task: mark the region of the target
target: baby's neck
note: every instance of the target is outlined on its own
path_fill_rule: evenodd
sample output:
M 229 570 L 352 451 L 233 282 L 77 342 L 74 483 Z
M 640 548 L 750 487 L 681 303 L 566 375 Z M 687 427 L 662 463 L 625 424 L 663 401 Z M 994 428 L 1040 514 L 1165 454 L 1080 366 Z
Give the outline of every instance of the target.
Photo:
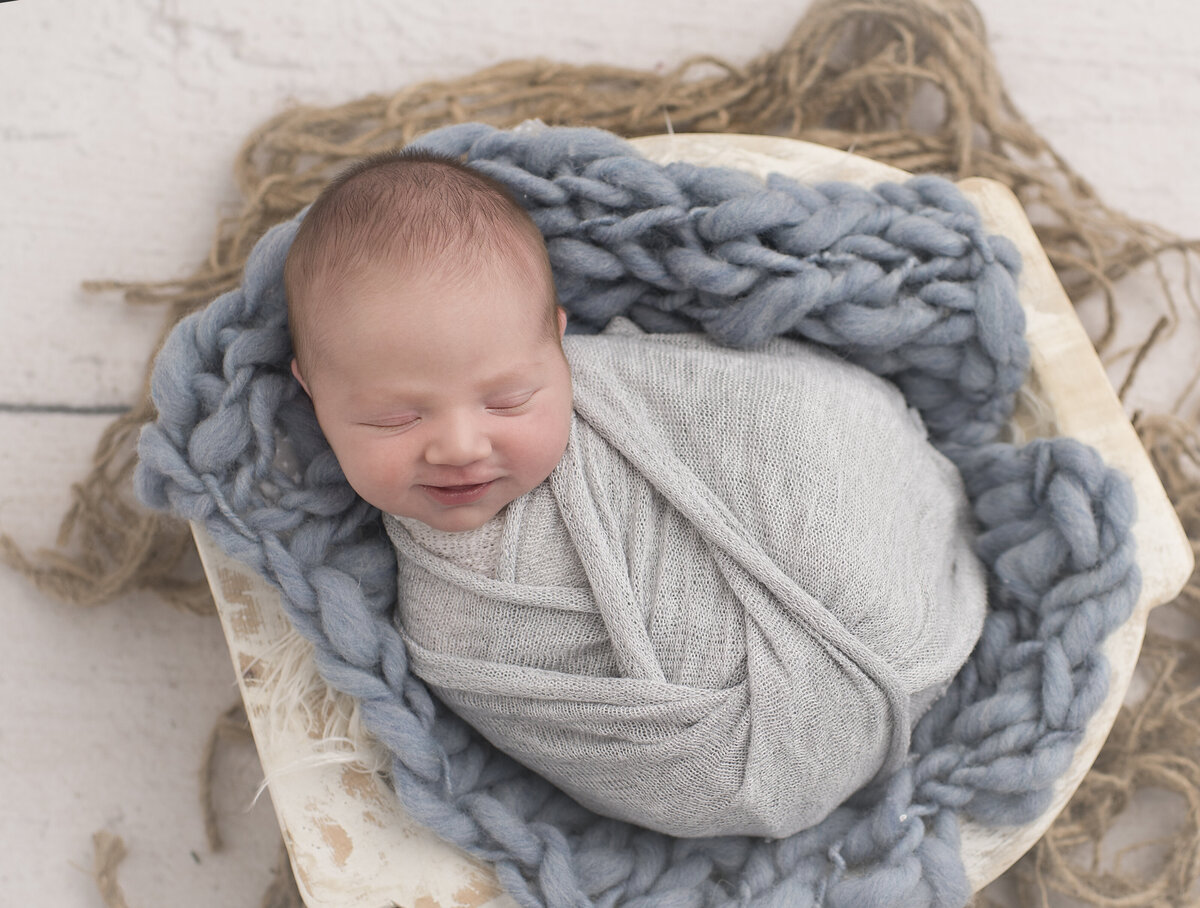
M 462 568 L 492 577 L 496 576 L 505 511 L 502 510 L 478 528 L 464 531 L 447 531 L 434 528 L 415 518 L 399 516 L 395 518 L 418 545 Z

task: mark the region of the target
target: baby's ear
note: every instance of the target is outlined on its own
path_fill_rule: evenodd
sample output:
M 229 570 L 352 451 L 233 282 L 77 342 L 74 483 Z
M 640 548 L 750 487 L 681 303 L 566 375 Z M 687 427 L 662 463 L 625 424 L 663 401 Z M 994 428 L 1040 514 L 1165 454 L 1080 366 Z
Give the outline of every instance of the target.
M 564 307 L 558 305 L 557 311 L 560 339 L 563 337 L 567 323 L 567 313 Z M 293 360 L 293 367 L 295 370 L 295 363 Z
M 291 371 L 294 377 L 310 398 L 312 396 L 307 384 L 302 376 L 297 359 L 293 357 L 291 361 Z

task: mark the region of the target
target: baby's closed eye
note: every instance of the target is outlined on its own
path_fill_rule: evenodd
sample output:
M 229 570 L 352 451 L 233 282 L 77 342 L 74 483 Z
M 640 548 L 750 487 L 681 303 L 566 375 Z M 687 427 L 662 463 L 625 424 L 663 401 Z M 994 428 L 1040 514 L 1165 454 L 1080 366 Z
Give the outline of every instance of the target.
M 528 409 L 532 404 L 537 390 L 528 391 L 487 402 L 486 407 L 489 411 L 501 415 L 516 415 Z
M 419 417 L 414 415 L 400 417 L 375 420 L 362 423 L 364 427 L 377 430 L 386 431 L 397 431 L 409 428 L 414 425 L 419 421 Z

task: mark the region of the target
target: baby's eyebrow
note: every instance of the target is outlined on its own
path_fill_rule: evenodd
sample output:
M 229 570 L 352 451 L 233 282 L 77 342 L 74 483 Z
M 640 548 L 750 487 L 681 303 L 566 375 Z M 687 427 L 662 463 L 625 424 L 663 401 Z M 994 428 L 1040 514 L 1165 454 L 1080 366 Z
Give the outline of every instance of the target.
M 405 402 L 388 402 L 373 406 L 364 407 L 355 414 L 355 420 L 371 423 L 392 419 L 402 419 L 407 417 L 414 416 L 418 413 L 418 408 Z
M 479 383 L 479 387 L 484 390 L 495 390 L 506 386 L 519 384 L 531 380 L 535 371 L 531 363 L 510 368 L 489 377 Z

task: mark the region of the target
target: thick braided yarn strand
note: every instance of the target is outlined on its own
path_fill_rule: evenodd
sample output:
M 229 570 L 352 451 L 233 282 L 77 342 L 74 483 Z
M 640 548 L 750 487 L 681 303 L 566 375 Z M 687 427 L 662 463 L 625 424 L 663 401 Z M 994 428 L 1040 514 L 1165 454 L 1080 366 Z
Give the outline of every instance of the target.
M 1099 645 L 1131 612 L 1140 586 L 1131 537 L 1133 498 L 1129 483 L 1089 448 L 1069 439 L 1038 440 L 1021 447 L 996 442 L 1029 363 L 1014 281 L 1020 259 L 1008 240 L 984 234 L 977 213 L 952 184 L 928 176 L 870 191 L 843 184 L 805 186 L 778 176 L 763 182 L 733 170 L 648 162 L 615 136 L 595 130 L 530 128 L 505 131 L 468 123 L 429 133 L 416 144 L 456 156 L 503 181 L 523 201 L 546 236 L 561 297 L 577 330 L 596 330 L 620 314 L 651 331 L 704 330 L 728 345 L 750 346 L 781 333 L 825 345 L 898 384 L 964 478 L 980 530 L 978 550 L 989 572 L 989 614 L 977 648 L 942 699 L 918 723 L 905 767 L 840 807 L 818 826 L 785 839 L 674 839 L 591 814 L 492 747 L 438 703 L 412 674 L 391 617 L 396 592 L 394 557 L 376 512 L 354 496 L 318 428 L 311 407 L 290 377 L 282 265 L 299 219 L 272 228 L 250 255 L 243 284 L 177 326 L 157 360 L 152 390 L 159 418 L 142 433 L 136 486 L 143 501 L 203 525 L 228 554 L 250 565 L 279 588 L 289 619 L 314 644 L 318 670 L 332 686 L 360 699 L 368 727 L 391 750 L 393 783 L 406 810 L 440 835 L 493 864 L 502 883 L 522 906 L 838 906 L 960 906 L 970 897 L 958 844 L 960 817 L 991 824 L 1024 823 L 1041 812 L 1106 690 L 1107 667 Z M 298 468 L 285 473 L 276 455 L 278 439 L 286 438 Z

